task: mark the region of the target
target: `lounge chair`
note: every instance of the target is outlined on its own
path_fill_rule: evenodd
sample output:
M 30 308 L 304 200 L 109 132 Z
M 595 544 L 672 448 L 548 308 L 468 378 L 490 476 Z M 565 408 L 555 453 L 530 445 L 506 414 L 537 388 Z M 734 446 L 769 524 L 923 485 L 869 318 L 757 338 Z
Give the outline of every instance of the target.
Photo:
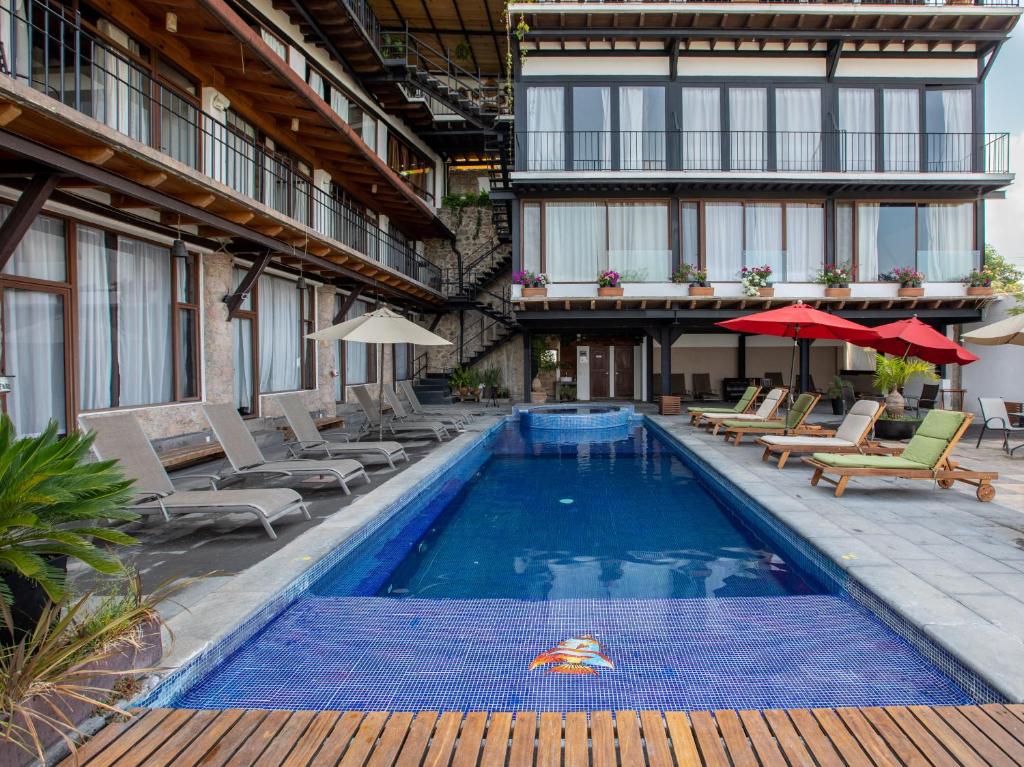
M 1024 448 L 1024 443 L 1011 448 L 1009 444 L 1011 434 L 1024 434 L 1024 426 L 1013 425 L 1006 407 L 1005 401 L 1000 398 L 979 398 L 979 404 L 983 421 L 976 448 L 979 447 L 986 430 L 992 430 L 1001 431 L 1003 436 L 1003 450 L 1012 456 L 1016 449 Z
M 781 372 L 766 372 L 763 379 L 766 383 L 766 385 L 776 388 L 782 388 L 784 385 L 784 380 Z
M 465 431 L 466 421 L 458 415 L 443 415 L 421 416 L 412 414 L 406 410 L 396 392 L 392 390 L 390 386 L 384 385 L 383 390 L 384 401 L 391 409 L 394 421 L 400 423 L 434 422 L 443 424 L 446 428 L 459 432 Z
M 783 468 L 792 453 L 865 453 L 877 449 L 877 445 L 867 441 L 876 421 L 884 410 L 882 403 L 872 400 L 860 400 L 855 402 L 837 430 L 820 430 L 804 435 L 763 435 L 756 442 L 765 448 L 761 460 L 768 460 L 770 456 L 778 455 L 778 468 Z
M 234 406 L 228 403 L 216 404 L 203 404 L 204 412 L 233 469 L 231 473 L 218 475 L 218 481 L 229 476 L 246 476 L 263 474 L 290 477 L 327 476 L 335 478 L 346 495 L 350 494 L 349 484 L 351 480 L 361 478 L 369 485 L 370 480 L 362 464 L 352 459 L 291 459 L 267 461 L 252 435 Z
M 329 438 L 318 430 L 300 395 L 293 393 L 276 395 L 274 398 L 278 403 L 295 437 L 294 441 L 284 443 L 294 457 L 299 458 L 311 454 L 329 458 L 339 455 L 375 455 L 384 458 L 391 468 L 395 467 L 395 460 L 405 461 L 409 460 L 404 448 L 400 443 L 393 441 L 367 442 L 349 442 L 349 435 L 339 432 Z M 343 440 L 337 442 L 334 437 Z
M 711 430 L 713 434 L 717 435 L 723 422 L 729 420 L 755 422 L 767 422 L 773 420 L 778 410 L 788 393 L 788 388 L 775 388 L 770 390 L 755 412 L 751 413 L 731 414 L 721 414 L 707 413 L 702 415 L 702 420 L 697 423 Z
M 421 421 L 413 423 L 397 423 L 393 417 L 384 418 L 383 423 L 378 407 L 366 385 L 351 387 L 366 419 L 361 432 L 361 436 L 386 432 L 398 439 L 403 437 L 412 438 L 422 438 L 427 435 L 433 436 L 439 442 L 443 442 L 448 435 L 448 428 L 441 423 Z
M 100 416 L 79 416 L 79 424 L 96 435 L 92 448 L 99 460 L 116 459 L 125 475 L 135 480 L 132 489 L 137 501 L 130 509 L 141 514 L 160 515 L 169 523 L 172 517 L 190 514 L 203 514 L 219 516 L 231 514 L 253 514 L 260 522 L 271 540 L 278 538 L 271 523 L 288 514 L 299 511 L 307 521 L 311 516 L 299 493 L 286 488 L 239 490 L 177 490 L 134 415 L 126 412 Z M 176 479 L 191 480 L 204 477 L 215 487 L 216 476 L 191 474 Z
M 453 405 L 431 405 L 427 409 L 419 399 L 411 380 L 403 380 L 398 382 L 399 391 L 405 398 L 414 414 L 422 416 L 443 415 L 460 416 L 466 424 L 472 422 L 477 414 L 473 413 L 467 409 L 459 408 Z
M 704 373 L 695 373 L 693 376 L 693 395 L 696 400 L 714 400 L 719 398 L 719 394 L 711 388 L 710 374 Z
M 995 496 L 995 487 L 990 483 L 999 477 L 997 473 L 967 470 L 958 466 L 949 457 L 954 447 L 964 434 L 973 419 L 972 414 L 955 411 L 933 410 L 924 418 L 910 442 L 899 455 L 862 455 L 815 453 L 801 460 L 815 468 L 810 484 L 817 486 L 821 479 L 835 486 L 835 497 L 841 497 L 850 479 L 857 476 L 892 477 L 906 479 L 923 479 L 936 481 L 940 488 L 949 489 L 957 480 L 975 486 L 978 500 L 984 502 L 991 501 Z M 828 475 L 836 475 L 838 479 L 833 479 Z
M 721 423 L 721 427 L 725 429 L 725 441 L 732 439 L 734 444 L 738 446 L 746 434 L 788 434 L 792 435 L 812 432 L 809 428 L 804 428 L 804 422 L 819 401 L 820 395 L 814 393 L 806 392 L 799 395 L 787 414 L 785 420 L 779 420 L 760 422 L 753 422 L 741 420 L 726 420 Z
M 733 407 L 715 406 L 691 406 L 686 409 L 691 418 L 691 422 L 694 426 L 700 421 L 703 415 L 715 413 L 724 414 L 735 414 L 748 413 L 755 407 L 757 398 L 761 391 L 761 386 L 749 386 L 739 400 Z

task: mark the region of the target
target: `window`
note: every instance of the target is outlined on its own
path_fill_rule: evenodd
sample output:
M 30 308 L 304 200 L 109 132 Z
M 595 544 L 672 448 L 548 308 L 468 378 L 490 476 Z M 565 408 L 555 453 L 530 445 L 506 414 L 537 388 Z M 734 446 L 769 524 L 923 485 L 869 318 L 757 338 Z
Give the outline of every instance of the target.
M 376 348 L 374 344 L 339 341 L 336 347 L 339 371 L 344 373 L 339 380 L 336 394 L 341 402 L 343 398 L 343 387 L 376 382 Z M 355 319 L 370 311 L 371 307 L 368 302 L 356 300 L 345 315 L 345 321 Z M 339 294 L 335 298 L 335 313 L 340 310 L 345 297 Z
M 841 169 L 847 171 L 862 172 L 873 171 L 876 165 L 875 156 L 875 90 L 867 88 L 839 88 L 838 93 L 838 126 L 841 133 Z
M 927 204 L 918 206 L 918 223 L 917 268 L 932 281 L 956 281 L 968 274 L 980 261 L 979 254 L 975 249 L 974 203 L 949 204 Z
M 527 92 L 527 137 L 528 147 L 527 170 L 564 170 L 564 90 L 560 87 L 528 87 Z
M 412 351 L 412 345 L 408 344 L 393 344 L 393 380 L 396 382 L 410 379 L 411 375 L 410 368 L 410 362 Z
M 606 170 L 611 168 L 611 141 L 610 89 L 606 87 L 574 87 L 572 91 L 573 137 L 573 170 Z
M 889 171 L 899 171 L 916 172 L 920 170 L 920 135 L 919 91 L 910 89 L 884 89 L 882 93 L 883 105 L 884 159 L 884 170 Z
M 260 27 L 260 34 L 265 43 L 281 58 L 287 62 L 288 60 L 288 46 L 284 41 L 266 28 Z
M 309 357 L 312 348 L 304 337 L 308 321 L 305 311 L 305 302 L 313 303 L 313 289 L 309 287 L 300 288 L 297 282 L 279 277 L 264 274 L 259 280 L 258 304 L 259 368 L 259 389 L 261 393 L 288 391 L 308 387 Z
M 666 168 L 665 134 L 665 92 L 663 87 L 620 87 L 619 92 L 620 152 L 620 169 L 625 170 L 660 170 Z
M 257 319 L 256 304 L 257 282 L 252 292 L 245 297 L 231 321 L 233 338 L 234 402 L 240 414 L 246 416 L 257 414 L 255 363 L 253 352 L 256 336 Z M 236 291 L 246 275 L 246 270 L 235 266 L 232 271 L 232 289 Z
M 348 121 L 349 125 L 359 134 L 370 149 L 375 152 L 377 151 L 377 122 L 374 117 L 353 101 L 347 101 Z
M 669 246 L 668 221 L 668 205 L 663 203 L 616 203 L 608 203 L 608 268 L 615 269 L 634 281 L 661 281 L 671 273 L 671 251 Z
M 607 262 L 606 223 L 606 207 L 604 203 L 585 203 L 553 202 L 545 205 L 545 238 L 544 247 L 546 270 L 552 282 L 592 282 Z
M 539 203 L 524 203 L 522 207 L 523 219 L 523 258 L 522 263 L 523 269 L 537 273 L 542 271 L 541 262 L 541 207 Z
M 680 145 L 681 166 L 682 170 L 721 170 L 721 132 L 720 90 L 714 87 L 694 88 L 682 88 L 682 104 Z
M 395 133 L 388 133 L 388 164 L 393 169 L 424 199 L 433 200 L 433 181 L 434 163 L 427 157 L 401 139 Z
M 927 138 L 927 170 L 934 172 L 970 172 L 973 168 L 972 148 L 973 112 L 971 91 L 967 89 L 928 89 L 925 98 L 926 111 L 925 115 Z
M 767 88 L 729 88 L 730 167 L 734 170 L 762 171 L 767 169 L 768 145 Z
M 776 112 L 776 137 L 777 169 L 781 171 L 821 171 L 822 152 L 821 139 L 822 112 L 821 107 L 821 91 L 817 88 L 779 88 L 775 90 Z

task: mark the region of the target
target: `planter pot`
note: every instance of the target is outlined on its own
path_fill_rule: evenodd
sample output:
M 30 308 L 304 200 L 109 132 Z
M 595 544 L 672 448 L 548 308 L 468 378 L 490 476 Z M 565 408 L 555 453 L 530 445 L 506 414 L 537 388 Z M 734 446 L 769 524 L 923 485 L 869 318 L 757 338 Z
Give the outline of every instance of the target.
M 826 287 L 824 293 L 826 297 L 844 298 L 851 296 L 851 288 L 847 287 Z
M 920 420 L 889 420 L 882 418 L 876 422 L 874 432 L 876 439 L 887 440 L 908 440 L 912 438 L 917 428 L 920 424 Z
M 621 287 L 598 287 L 598 297 L 621 297 L 625 290 Z
M 974 287 L 968 286 L 965 293 L 969 296 L 987 296 L 992 295 L 994 291 L 992 287 Z
M 545 392 L 531 391 L 531 404 L 542 404 L 546 403 L 548 397 Z
M 523 287 L 521 292 L 522 298 L 539 297 L 547 297 L 547 288 L 529 287 Z
M 42 613 L 49 601 L 43 589 L 34 582 L 14 573 L 4 574 L 3 579 L 12 593 L 13 603 L 11 612 L 16 639 L 34 630 Z M 49 565 L 66 573 L 67 567 L 67 556 L 47 557 Z M 0 633 L 4 638 L 4 642 L 8 641 L 10 635 L 4 629 Z
M 900 287 L 898 290 L 898 297 L 920 297 L 924 295 L 924 287 Z
M 845 404 L 843 398 L 837 398 L 831 399 L 831 403 L 832 411 L 833 415 L 841 416 L 845 414 Z
M 714 287 L 710 286 L 700 286 L 690 285 L 688 289 L 688 294 L 691 296 L 714 296 Z
M 762 287 L 757 289 L 758 295 L 760 297 L 773 297 L 775 294 L 775 289 L 772 287 Z

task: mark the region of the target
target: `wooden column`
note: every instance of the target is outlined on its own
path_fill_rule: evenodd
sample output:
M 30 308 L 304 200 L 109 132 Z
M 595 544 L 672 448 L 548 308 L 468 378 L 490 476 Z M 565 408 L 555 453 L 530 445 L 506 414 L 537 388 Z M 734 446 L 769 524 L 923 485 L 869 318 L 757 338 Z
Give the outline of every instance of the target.
M 671 365 L 672 331 L 670 327 L 664 327 L 661 333 L 661 350 L 660 393 L 664 395 L 671 395 Z
M 740 334 L 738 339 L 737 356 L 737 377 L 741 379 L 747 378 L 746 367 L 746 340 L 747 336 L 744 334 Z

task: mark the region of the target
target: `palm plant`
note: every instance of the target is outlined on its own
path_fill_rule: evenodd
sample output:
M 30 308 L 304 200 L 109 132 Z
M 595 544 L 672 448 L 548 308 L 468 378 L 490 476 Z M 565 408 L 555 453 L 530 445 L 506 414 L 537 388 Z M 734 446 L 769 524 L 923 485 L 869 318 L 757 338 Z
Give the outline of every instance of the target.
M 131 521 L 138 517 L 124 508 L 130 501 L 130 480 L 125 480 L 112 461 L 86 462 L 93 438 L 76 432 L 58 439 L 57 426 L 53 421 L 40 435 L 18 439 L 9 418 L 3 415 L 0 419 L 0 575 L 19 576 L 39 586 L 51 601 L 58 601 L 64 593 L 65 571 L 52 565 L 50 560 L 61 557 L 75 558 L 101 573 L 116 574 L 123 571 L 121 563 L 113 554 L 96 546 L 97 542 L 113 544 L 134 544 L 135 539 L 119 531 L 99 525 L 102 520 Z M 10 606 L 12 598 L 9 582 L 0 577 L 0 602 Z
M 902 418 L 906 404 L 902 391 L 907 382 L 914 376 L 919 376 L 931 381 L 938 380 L 933 364 L 911 357 L 890 357 L 883 354 L 876 354 L 876 368 L 873 383 L 877 390 L 885 396 L 886 412 L 890 417 L 897 419 Z

